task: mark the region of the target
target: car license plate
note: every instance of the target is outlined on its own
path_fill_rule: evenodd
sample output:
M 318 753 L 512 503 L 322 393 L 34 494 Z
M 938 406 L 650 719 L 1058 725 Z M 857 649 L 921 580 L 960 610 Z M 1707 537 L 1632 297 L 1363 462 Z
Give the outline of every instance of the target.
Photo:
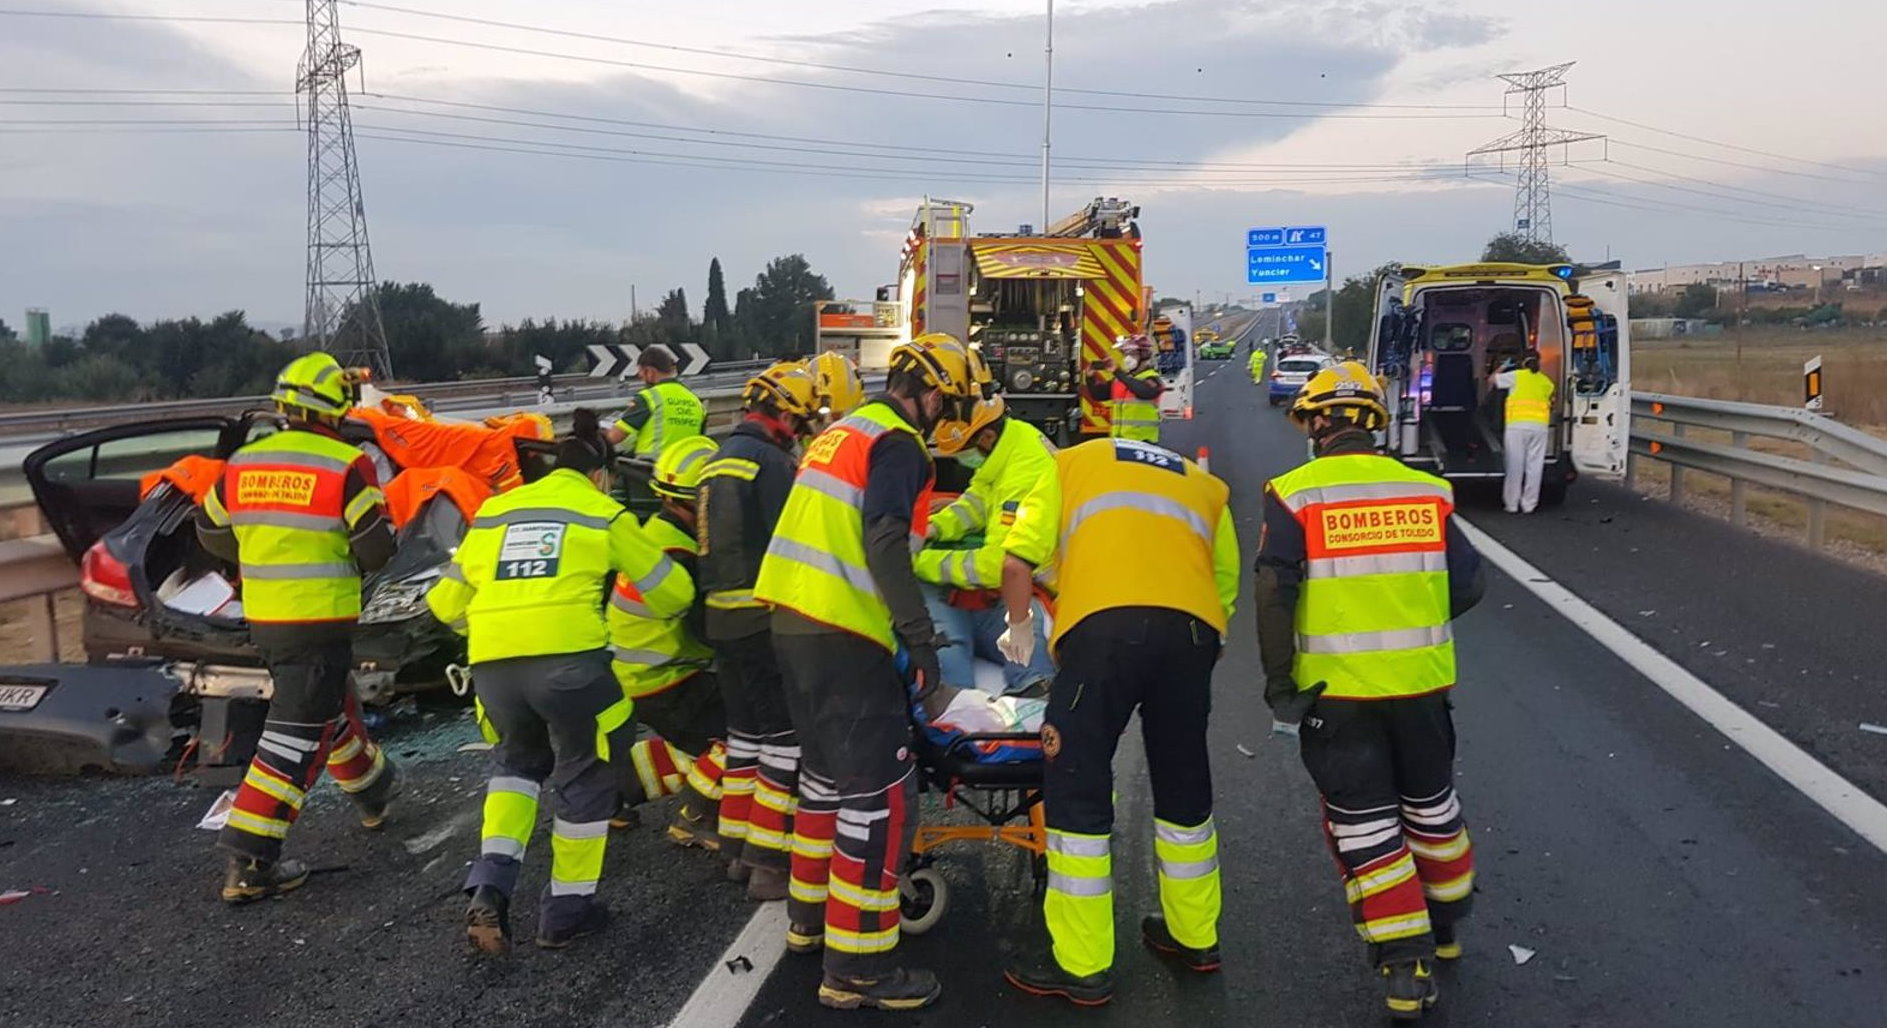
M 32 710 L 43 698 L 50 687 L 44 685 L 10 684 L 0 683 L 0 711 L 24 712 Z

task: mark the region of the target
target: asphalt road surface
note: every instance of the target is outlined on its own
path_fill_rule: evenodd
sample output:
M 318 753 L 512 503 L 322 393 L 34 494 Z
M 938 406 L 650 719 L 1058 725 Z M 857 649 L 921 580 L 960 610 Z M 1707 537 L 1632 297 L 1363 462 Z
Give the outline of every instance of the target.
M 1458 623 L 1460 784 L 1481 871 L 1465 961 L 1441 971 L 1442 1005 L 1425 1023 L 1446 1026 L 1877 1026 L 1887 1023 L 1887 857 L 1529 592 L 1496 570 L 1486 600 Z M 757 976 L 719 961 L 752 912 L 708 858 L 662 846 L 656 824 L 615 836 L 602 889 L 619 920 L 597 944 L 555 955 L 523 947 L 509 961 L 475 961 L 460 945 L 458 880 L 475 847 L 479 755 L 456 750 L 475 735 L 456 711 L 411 716 L 388 737 L 415 773 L 393 823 L 378 837 L 356 831 L 331 785 L 318 790 L 290 848 L 336 870 L 282 901 L 229 911 L 214 900 L 217 866 L 194 823 L 212 795 L 164 780 L 1 783 L 0 890 L 46 888 L 0 910 L 0 1025 L 81 1025 L 667 1025 L 691 994 L 737 993 Z M 1025 863 L 1009 850 L 974 846 L 942 851 L 953 906 L 936 930 L 901 947 L 909 963 L 938 971 L 946 993 L 934 1009 L 907 1015 L 833 1013 L 816 1006 L 817 959 L 783 956 L 737 1022 L 744 1026 L 1381 1025 L 1380 1003 L 1316 823 L 1314 792 L 1291 743 L 1269 737 L 1248 604 L 1238 613 L 1217 675 L 1212 743 L 1225 891 L 1224 972 L 1206 977 L 1172 970 L 1138 945 L 1138 916 L 1156 909 L 1144 760 L 1130 731 L 1117 762 L 1117 1001 L 1093 1012 L 1015 994 L 1001 982 L 1002 961 L 1044 943 Z M 1596 483 L 1579 483 L 1565 508 L 1519 519 L 1467 498 L 1466 517 L 1853 781 L 1881 796 L 1887 738 L 1856 732 L 1857 721 L 1885 722 L 1878 621 L 1887 593 L 1881 580 Z M 1303 459 L 1304 442 L 1234 361 L 1203 364 L 1196 421 L 1169 425 L 1168 444 L 1189 454 L 1209 446 L 1213 470 L 1229 480 L 1244 546 L 1254 546 L 1263 481 Z M 537 845 L 521 896 L 541 886 L 546 846 Z M 527 899 L 517 917 L 520 935 L 535 922 Z

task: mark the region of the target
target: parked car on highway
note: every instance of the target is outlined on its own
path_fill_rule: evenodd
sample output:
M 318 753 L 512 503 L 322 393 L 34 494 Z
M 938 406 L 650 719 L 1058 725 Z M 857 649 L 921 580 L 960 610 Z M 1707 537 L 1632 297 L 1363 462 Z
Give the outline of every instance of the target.
M 66 739 L 73 748 L 113 750 L 120 739 L 151 738 L 152 726 L 118 726 L 97 713 L 128 709 L 110 698 L 117 691 L 170 695 L 168 719 L 181 736 L 220 741 L 199 751 L 221 769 L 246 763 L 271 682 L 249 635 L 233 570 L 200 548 L 193 523 L 198 501 L 184 482 L 158 475 L 191 457 L 220 462 L 248 442 L 280 429 L 278 415 L 257 411 L 235 416 L 204 416 L 110 426 L 59 440 L 29 454 L 22 467 L 46 522 L 81 569 L 83 645 L 91 668 L 82 673 L 53 670 L 53 679 L 31 707 L 0 711 L 0 735 Z M 396 555 L 363 582 L 363 610 L 355 641 L 352 683 L 364 703 L 384 704 L 404 694 L 464 685 L 465 678 L 448 670 L 466 660 L 463 640 L 432 617 L 423 595 L 442 573 L 467 526 L 468 515 L 450 492 L 421 493 L 396 534 Z M 350 418 L 343 433 L 373 459 L 387 481 L 400 470 L 369 425 Z M 544 473 L 551 444 L 513 437 L 518 459 L 514 468 L 526 481 Z M 224 740 L 247 737 L 251 744 L 228 752 Z M 135 673 L 112 678 L 95 673 L 107 667 Z M 147 717 L 165 704 L 144 702 Z
M 1317 372 L 1335 365 L 1336 361 L 1327 355 L 1319 354 L 1295 353 L 1283 357 L 1276 362 L 1269 373 L 1268 392 L 1268 403 L 1275 407 L 1293 398 L 1301 387 Z
M 1203 360 L 1229 360 L 1234 354 L 1237 342 L 1219 336 L 1215 333 L 1209 337 L 1202 331 L 1198 348 L 1198 357 Z

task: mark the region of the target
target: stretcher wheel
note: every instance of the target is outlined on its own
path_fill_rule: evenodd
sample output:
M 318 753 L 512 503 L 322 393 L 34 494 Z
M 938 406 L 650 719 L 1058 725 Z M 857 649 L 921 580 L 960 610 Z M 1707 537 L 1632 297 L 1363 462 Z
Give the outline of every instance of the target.
M 949 904 L 949 888 L 943 876 L 934 868 L 927 867 L 912 871 L 900 884 L 900 930 L 911 935 L 921 935 L 932 929 L 946 914 Z

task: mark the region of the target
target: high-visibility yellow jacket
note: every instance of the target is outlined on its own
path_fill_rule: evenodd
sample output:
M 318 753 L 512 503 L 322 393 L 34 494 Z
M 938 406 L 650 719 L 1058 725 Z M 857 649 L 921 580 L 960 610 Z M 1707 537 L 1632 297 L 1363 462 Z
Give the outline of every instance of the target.
M 1087 615 L 1114 608 L 1142 606 L 1172 609 L 1193 615 L 1223 634 L 1232 614 L 1238 590 L 1240 556 L 1226 485 L 1191 461 L 1155 445 L 1132 440 L 1114 439 L 1086 442 L 1058 453 L 1062 495 L 1056 576 L 1057 604 L 1052 647 Z M 1130 571 L 1123 573 L 1123 554 L 1147 558 L 1135 561 Z
M 556 470 L 537 481 L 489 498 L 482 506 L 440 581 L 427 594 L 428 605 L 440 620 L 469 634 L 469 656 L 473 663 L 518 657 L 575 653 L 604 648 L 609 639 L 603 613 L 608 580 L 612 573 L 634 584 L 646 606 L 658 617 L 680 616 L 692 602 L 692 587 L 675 563 L 643 534 L 633 515 L 574 470 Z
M 891 613 L 867 565 L 862 506 L 873 444 L 887 432 L 903 432 L 921 440 L 919 434 L 892 405 L 873 400 L 819 435 L 808 447 L 761 567 L 753 592 L 756 599 L 820 623 L 864 637 L 894 651 L 897 646 Z M 922 543 L 927 522 L 931 484 L 927 483 L 917 500 L 911 522 L 914 547 Z
M 1305 576 L 1296 611 L 1293 677 L 1300 689 L 1324 681 L 1328 698 L 1376 699 L 1418 695 L 1446 688 L 1455 683 L 1455 662 L 1450 622 L 1450 588 L 1447 553 L 1447 521 L 1453 509 L 1452 489 L 1445 481 L 1378 454 L 1361 453 L 1320 457 L 1271 481 L 1270 491 L 1304 530 Z
M 1012 553 L 1033 565 L 1041 565 L 1051 557 L 1055 545 L 1054 518 L 1022 518 L 1024 505 L 1060 509 L 1060 483 L 1052 444 L 1042 432 L 1029 423 L 1013 417 L 1004 419 L 1002 431 L 986 462 L 976 470 L 966 490 L 948 506 L 931 516 L 932 540 L 947 544 L 981 530 L 984 542 L 976 549 L 953 549 L 929 545 L 913 558 L 918 579 L 932 584 L 967 589 L 999 589 L 1005 555 Z
M 705 407 L 699 397 L 675 379 L 667 379 L 649 386 L 636 395 L 629 408 L 615 426 L 634 439 L 633 453 L 635 457 L 653 460 L 673 441 L 701 434 L 705 420 Z
M 1123 383 L 1115 380 L 1111 389 L 1111 434 L 1115 437 L 1156 443 L 1159 439 L 1161 419 L 1158 399 L 1140 399 Z M 1142 381 L 1159 379 L 1159 372 L 1152 368 L 1145 368 L 1133 373 L 1132 377 Z
M 361 578 L 349 536 L 373 514 L 384 518 L 383 499 L 371 463 L 359 449 L 334 437 L 292 428 L 266 437 L 239 449 L 226 464 L 221 479 L 204 498 L 204 515 L 212 526 L 233 526 L 239 555 L 244 617 L 254 623 L 300 623 L 357 619 L 361 610 Z
M 1549 425 L 1551 421 L 1552 403 L 1555 391 L 1553 380 L 1545 374 L 1522 368 L 1511 372 L 1512 378 L 1505 404 L 1505 418 L 1507 424 L 1528 424 Z
M 712 665 L 713 651 L 688 627 L 688 609 L 670 616 L 657 615 L 636 583 L 626 576 L 618 575 L 612 590 L 607 614 L 614 671 L 627 696 L 638 699 L 665 691 Z M 696 538 L 659 514 L 643 524 L 643 535 L 675 564 L 669 579 L 687 590 L 691 607 L 696 589 L 688 569 L 696 556 Z

